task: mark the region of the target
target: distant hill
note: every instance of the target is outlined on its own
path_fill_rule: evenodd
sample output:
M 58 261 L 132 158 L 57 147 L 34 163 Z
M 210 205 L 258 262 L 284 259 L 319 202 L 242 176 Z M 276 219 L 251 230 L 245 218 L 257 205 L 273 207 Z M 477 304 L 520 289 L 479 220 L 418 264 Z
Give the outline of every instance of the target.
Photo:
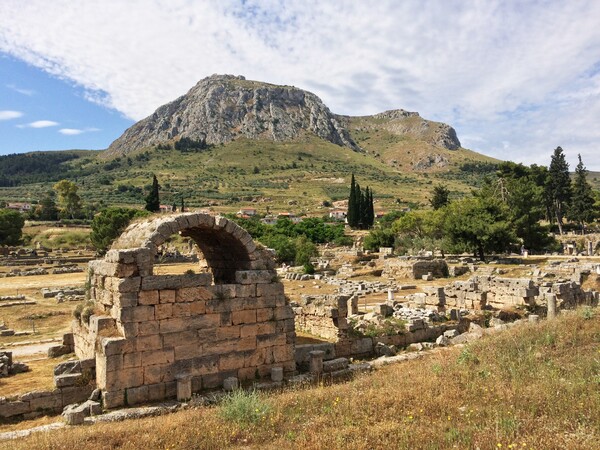
M 0 167 L 0 181 L 5 174 L 8 181 L 0 189 L 0 199 L 25 200 L 39 198 L 57 179 L 66 178 L 76 181 L 85 200 L 105 204 L 141 205 L 153 174 L 157 174 L 161 187 L 161 201 L 165 204 L 179 204 L 182 197 L 189 207 L 211 207 L 223 211 L 253 204 L 260 212 L 286 210 L 301 213 L 327 213 L 327 204 L 347 198 L 351 173 L 355 174 L 362 187 L 370 186 L 374 190 L 377 210 L 390 210 L 427 203 L 434 184 L 445 183 L 454 196 L 460 196 L 481 183 L 483 176 L 495 170 L 497 160 L 463 148 L 453 127 L 424 119 L 416 112 L 393 110 L 370 116 L 355 117 L 336 115 L 314 94 L 294 87 L 273 85 L 230 75 L 214 75 L 202 80 L 185 95 L 157 109 L 155 113 L 130 127 L 103 152 L 54 152 L 48 164 L 31 165 L 31 160 L 48 158 L 40 153 L 21 155 L 10 160 L 15 176 Z

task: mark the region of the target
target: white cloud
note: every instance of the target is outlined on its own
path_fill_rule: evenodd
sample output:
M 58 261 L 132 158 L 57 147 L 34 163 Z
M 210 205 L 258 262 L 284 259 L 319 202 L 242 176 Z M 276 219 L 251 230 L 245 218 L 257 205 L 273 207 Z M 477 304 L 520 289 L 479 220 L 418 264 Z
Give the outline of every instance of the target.
M 84 133 L 85 131 L 81 129 L 65 128 L 58 130 L 58 132 L 64 135 L 78 135 Z
M 70 136 L 83 134 L 84 133 L 91 132 L 100 131 L 100 129 L 93 127 L 89 127 L 84 129 L 68 128 L 63 128 L 58 130 L 58 132 L 64 135 Z
M 6 87 L 10 89 L 23 95 L 29 96 L 33 96 L 36 92 L 33 90 L 19 87 L 13 84 L 7 84 Z
M 22 128 L 37 128 L 35 129 L 51 127 L 59 125 L 59 123 L 54 121 L 48 120 L 40 120 L 25 124 L 17 125 L 17 127 Z
M 0 110 L 0 121 L 9 120 L 19 118 L 23 116 L 23 113 L 19 111 L 7 110 Z
M 527 162 L 548 162 L 553 149 L 561 144 L 573 165 L 579 152 L 588 166 L 600 170 L 600 157 L 596 149 L 600 131 L 595 123 L 600 107 L 600 26 L 600 2 L 593 0 L 574 2 L 510 2 L 384 1 L 370 2 L 309 0 L 294 2 L 271 0 L 230 0 L 203 2 L 181 0 L 81 1 L 5 0 L 0 3 L 0 49 L 60 77 L 72 80 L 87 88 L 87 99 L 116 109 L 136 121 L 185 92 L 200 79 L 213 73 L 244 74 L 247 78 L 308 88 L 320 96 L 334 112 L 353 115 L 370 114 L 395 107 L 419 111 L 423 117 L 444 121 L 456 127 L 463 144 L 493 156 Z

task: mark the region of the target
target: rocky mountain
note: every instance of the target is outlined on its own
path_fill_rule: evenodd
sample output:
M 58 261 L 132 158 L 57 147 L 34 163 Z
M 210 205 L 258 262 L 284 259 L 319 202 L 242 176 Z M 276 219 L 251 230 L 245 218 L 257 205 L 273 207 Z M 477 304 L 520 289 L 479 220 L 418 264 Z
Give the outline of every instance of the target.
M 382 128 L 395 135 L 404 136 L 409 136 L 416 139 L 422 140 L 432 145 L 450 150 L 456 150 L 462 147 L 454 129 L 450 126 L 443 123 L 426 120 L 420 117 L 419 113 L 406 111 L 402 109 L 391 110 L 370 116 L 363 117 L 363 119 L 374 119 L 372 127 Z
M 342 125 L 338 116 L 332 114 L 325 104 L 314 94 L 291 86 L 280 86 L 248 80 L 241 76 L 225 75 L 213 75 L 198 82 L 188 93 L 169 103 L 160 107 L 150 116 L 135 124 L 109 146 L 105 156 L 124 155 L 139 149 L 176 141 L 184 137 L 209 144 L 227 143 L 241 137 L 279 142 L 291 140 L 308 131 L 325 140 L 356 151 L 360 150 L 346 129 Z

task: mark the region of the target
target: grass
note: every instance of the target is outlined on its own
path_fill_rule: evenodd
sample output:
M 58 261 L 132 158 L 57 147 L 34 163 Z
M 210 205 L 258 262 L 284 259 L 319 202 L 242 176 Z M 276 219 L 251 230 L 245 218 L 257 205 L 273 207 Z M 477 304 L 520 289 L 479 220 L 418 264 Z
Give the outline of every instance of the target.
M 227 404 L 212 408 L 191 409 L 170 415 L 114 424 L 102 424 L 34 435 L 26 439 L 0 444 L 5 448 L 25 449 L 112 448 L 134 449 L 142 447 L 157 449 L 210 448 L 240 447 L 262 449 L 298 448 L 309 449 L 332 448 L 364 449 L 368 448 L 431 449 L 462 448 L 501 449 L 596 449 L 600 438 L 600 337 L 599 314 L 578 313 L 564 314 L 554 321 L 527 325 L 481 339 L 465 348 L 452 348 L 431 353 L 429 357 L 383 368 L 370 375 L 361 376 L 344 384 L 293 389 L 266 397 L 258 397 L 263 413 L 258 420 L 245 420 L 245 413 L 226 414 Z
M 369 186 L 374 189 L 378 210 L 388 210 L 405 206 L 410 202 L 427 204 L 427 199 L 438 176 L 438 172 L 424 173 L 413 172 L 407 161 L 415 156 L 417 149 L 422 153 L 448 153 L 452 159 L 452 166 L 444 170 L 456 171 L 459 163 L 466 160 L 488 160 L 489 158 L 463 149 L 452 152 L 437 148 L 417 139 L 398 140 L 398 136 L 380 136 L 370 128 L 360 135 L 367 150 L 364 154 L 332 144 L 308 133 L 293 141 L 279 142 L 239 139 L 225 145 L 218 145 L 200 153 L 182 153 L 178 151 L 149 149 L 146 156 L 141 152 L 117 160 L 107 161 L 90 152 L 89 156 L 63 163 L 72 168 L 71 172 L 83 174 L 78 178 L 81 195 L 85 202 L 143 206 L 145 192 L 154 172 L 161 183 L 161 203 L 179 206 L 182 195 L 189 208 L 213 206 L 218 212 L 233 212 L 244 206 L 258 206 L 259 212 L 265 214 L 267 205 L 272 212 L 291 210 L 296 213 L 324 214 L 329 211 L 321 206 L 324 200 L 332 201 L 347 199 L 351 172 L 355 174 L 362 186 Z M 0 189 L 0 199 L 12 200 L 38 198 L 51 187 L 52 183 L 46 182 Z M 468 192 L 469 186 L 457 179 L 449 182 L 452 192 Z M 383 157 L 375 156 L 379 151 L 392 155 Z M 390 159 L 399 161 L 400 166 L 391 164 Z
M 10 377 L 0 379 L 0 397 L 7 396 L 11 396 L 21 394 L 35 390 L 54 390 L 53 373 L 53 369 L 55 365 L 67 359 L 65 356 L 60 358 L 51 359 L 45 358 L 26 362 L 31 371 L 10 376 Z M 14 359 L 18 361 L 26 360 L 26 358 L 15 357 Z

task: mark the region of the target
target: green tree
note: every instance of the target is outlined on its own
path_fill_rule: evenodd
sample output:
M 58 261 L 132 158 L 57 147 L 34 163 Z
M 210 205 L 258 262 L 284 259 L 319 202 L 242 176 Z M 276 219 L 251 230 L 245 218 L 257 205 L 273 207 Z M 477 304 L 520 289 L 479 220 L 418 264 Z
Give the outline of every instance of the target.
M 437 210 L 449 204 L 449 195 L 450 191 L 448 189 L 445 185 L 440 184 L 435 186 L 433 192 L 433 196 L 429 201 L 433 209 Z
M 148 195 L 145 200 L 146 201 L 145 210 L 152 212 L 158 212 L 160 209 L 159 186 L 158 180 L 154 174 L 153 176 L 152 186 Z
M 16 245 L 20 242 L 22 235 L 22 231 L 25 221 L 22 215 L 17 211 L 6 209 L 0 209 L 0 245 Z
M 147 216 L 150 212 L 130 208 L 116 207 L 110 207 L 102 210 L 92 219 L 91 228 L 90 239 L 95 248 L 101 253 L 105 253 L 112 243 L 125 229 L 129 224 L 133 218 Z
M 594 200 L 591 187 L 587 180 L 587 174 L 588 172 L 582 162 L 580 153 L 578 156 L 578 164 L 575 171 L 575 176 L 572 187 L 572 197 L 569 212 L 569 218 L 579 224 L 583 234 L 585 230 L 585 224 L 593 221 L 595 217 Z
M 560 146 L 555 149 L 551 159 L 545 192 L 548 202 L 551 206 L 551 215 L 555 218 L 561 235 L 563 234 L 563 219 L 564 215 L 572 196 L 570 176 L 569 173 L 569 166 L 565 159 L 563 150 Z
M 36 217 L 40 220 L 50 221 L 58 219 L 58 209 L 55 202 L 55 191 L 50 190 L 42 197 L 39 204 L 36 208 Z
M 290 264 L 294 262 L 296 258 L 296 246 L 294 240 L 287 236 L 282 234 L 265 234 L 258 240 L 268 248 L 275 250 L 276 258 L 279 263 L 286 263 Z
M 491 252 L 499 252 L 508 251 L 517 239 L 508 218 L 507 206 L 499 201 L 485 198 L 472 197 L 453 202 L 445 208 L 444 233 L 449 242 L 451 250 L 458 252 L 469 251 L 482 260 Z
M 78 186 L 74 183 L 65 179 L 63 179 L 55 184 L 52 188 L 56 191 L 58 198 L 58 203 L 61 214 L 64 217 L 74 219 L 80 212 L 82 208 L 81 200 L 78 194 Z
M 544 218 L 547 209 L 544 194 L 544 188 L 547 178 L 547 168 L 534 165 L 529 167 L 511 162 L 504 162 L 498 165 L 497 178 L 495 182 L 488 180 L 481 190 L 480 196 L 487 196 L 503 202 L 508 206 L 509 221 L 513 226 L 517 237 L 521 239 L 523 244 L 529 251 L 538 252 L 545 250 L 552 249 L 556 242 L 549 231 L 549 227 L 541 225 L 540 221 Z
M 356 203 L 357 205 L 356 196 L 356 184 L 354 174 L 352 174 L 349 197 L 348 202 L 347 216 L 346 216 L 349 227 L 355 228 L 358 223 L 358 213 L 356 209 Z
M 315 244 L 309 240 L 306 236 L 300 236 L 296 238 L 294 244 L 296 249 L 295 264 L 304 267 L 306 272 L 310 272 L 310 269 L 307 270 L 308 266 L 312 267 L 312 264 L 310 263 L 310 259 L 319 255 L 318 250 Z
M 375 229 L 370 231 L 368 235 L 364 237 L 363 243 L 363 247 L 368 250 L 374 251 L 378 251 L 380 247 L 394 247 L 395 241 L 395 236 L 394 232 L 390 229 Z

